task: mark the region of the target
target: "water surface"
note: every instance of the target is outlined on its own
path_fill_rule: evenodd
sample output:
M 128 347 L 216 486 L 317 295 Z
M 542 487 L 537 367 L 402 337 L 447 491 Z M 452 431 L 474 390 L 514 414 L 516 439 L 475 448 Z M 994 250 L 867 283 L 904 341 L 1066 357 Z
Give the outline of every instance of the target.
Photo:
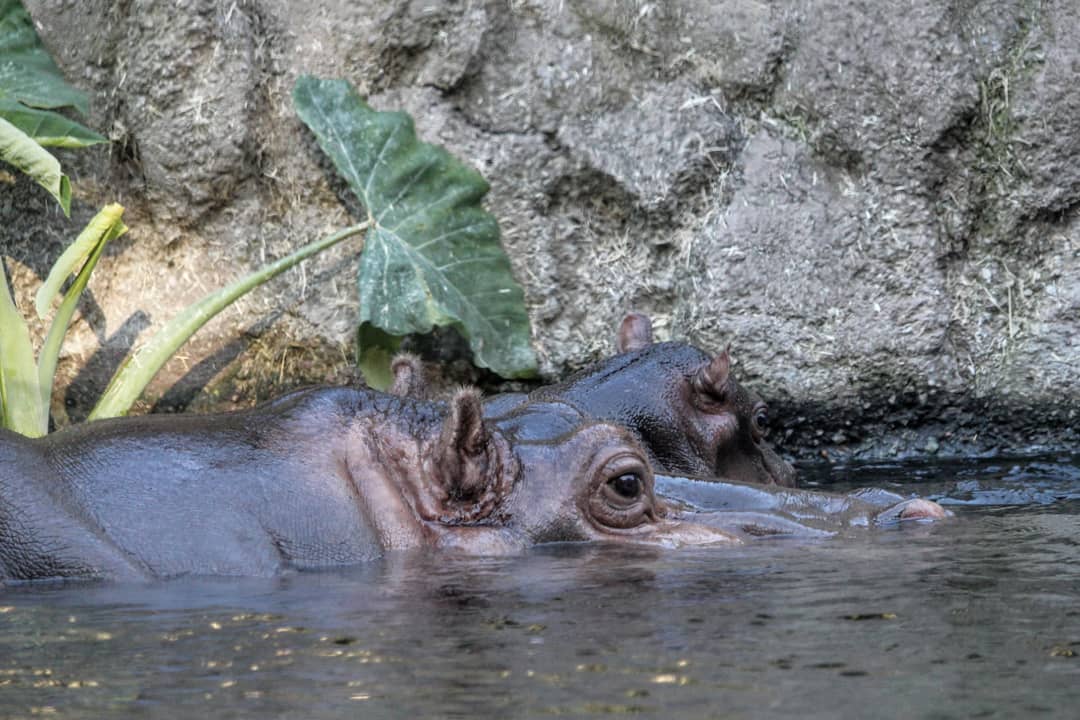
M 956 511 L 957 519 L 934 525 L 909 525 L 821 541 L 764 540 L 734 549 L 657 550 L 607 546 L 550 546 L 513 558 L 470 559 L 431 555 L 393 557 L 346 570 L 269 579 L 184 579 L 145 585 L 71 584 L 0 589 L 0 717 L 123 718 L 164 717 L 235 718 L 577 717 L 635 713 L 672 718 L 1076 717 L 1080 705 L 1080 465 L 1074 457 L 1010 462 L 884 465 L 810 471 L 810 482 L 838 492 L 869 484 L 936 497 Z

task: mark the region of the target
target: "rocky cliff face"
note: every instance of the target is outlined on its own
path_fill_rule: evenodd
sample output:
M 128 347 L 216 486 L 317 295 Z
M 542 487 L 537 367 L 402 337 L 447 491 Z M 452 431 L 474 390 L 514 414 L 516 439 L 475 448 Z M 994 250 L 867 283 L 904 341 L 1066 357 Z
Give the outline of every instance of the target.
M 406 108 L 426 140 L 443 144 L 482 172 L 494 186 L 488 201 L 527 297 L 544 374 L 551 378 L 609 352 L 614 324 L 627 308 L 649 311 L 663 334 L 717 348 L 731 343 L 740 377 L 774 403 L 779 445 L 792 455 L 883 456 L 913 452 L 1007 451 L 1075 444 L 1080 397 L 1080 223 L 1080 10 L 1072 0 L 919 0 L 910 3 L 816 0 L 512 0 L 129 2 L 34 0 L 27 3 L 41 35 L 72 82 L 92 92 L 92 125 L 112 136 L 113 147 L 64 157 L 75 176 L 76 222 L 66 223 L 36 189 L 23 181 L 4 191 L 1 245 L 24 293 L 97 206 L 116 199 L 128 206 L 131 232 L 104 261 L 92 285 L 93 298 L 72 343 L 55 412 L 78 420 L 125 350 L 187 302 L 238 274 L 345 223 L 351 203 L 290 108 L 289 92 L 298 73 L 348 78 L 380 109 Z M 353 248 L 341 247 L 251 296 L 209 326 L 156 383 L 160 406 L 245 404 L 287 386 L 343 376 L 356 319 Z

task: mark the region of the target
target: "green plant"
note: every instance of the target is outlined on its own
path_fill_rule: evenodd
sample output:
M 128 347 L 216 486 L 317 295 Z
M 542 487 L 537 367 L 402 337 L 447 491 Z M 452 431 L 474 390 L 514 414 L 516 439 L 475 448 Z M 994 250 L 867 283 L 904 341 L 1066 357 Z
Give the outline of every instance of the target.
M 9 292 L 6 273 L 0 263 L 0 333 L 5 339 L 5 345 L 0 354 L 0 419 L 3 427 L 31 436 L 40 436 L 47 432 L 52 383 L 63 338 L 70 323 L 79 298 L 106 244 L 127 230 L 121 220 L 123 208 L 118 205 L 110 205 L 101 211 L 55 263 L 48 278 L 37 294 L 35 304 L 39 318 L 43 318 L 64 280 L 78 264 L 82 264 L 56 312 L 36 363 L 28 329 Z
M 43 319 L 65 280 L 75 271 L 75 277 L 65 293 L 52 321 L 36 362 L 29 331 L 10 294 L 5 273 L 0 264 L 0 334 L 6 339 L 0 355 L 0 425 L 28 436 L 39 436 L 47 433 L 52 383 L 62 343 L 80 297 L 107 243 L 127 230 L 121 220 L 123 207 L 113 204 L 102 210 L 57 261 L 36 296 L 35 304 L 38 316 Z M 207 296 L 188 307 L 164 326 L 144 345 L 130 355 L 120 367 L 89 416 L 90 420 L 125 414 L 165 362 L 200 328 L 215 315 L 245 293 L 318 252 L 367 229 L 367 222 L 345 229 L 310 244 Z
M 107 141 L 104 137 L 49 109 L 69 108 L 85 114 L 87 97 L 67 84 L 38 39 L 28 14 L 17 0 L 0 0 L 0 158 L 26 173 L 52 193 L 68 216 L 72 197 L 69 181 L 57 161 L 43 146 L 81 147 Z M 75 274 L 56 311 L 36 360 L 29 329 L 15 303 L 8 286 L 6 271 L 0 261 L 0 336 L 5 339 L 0 351 L 0 426 L 30 436 L 44 435 L 48 430 L 51 393 L 61 347 L 81 295 L 107 243 L 126 232 L 121 205 L 112 204 L 101 210 L 56 262 L 35 298 L 36 315 L 43 321 L 67 279 Z M 366 222 L 318 240 L 189 306 L 160 330 L 122 364 L 89 416 L 93 419 L 125 414 L 163 364 L 207 321 L 246 292 L 314 254 L 366 229 Z
M 365 208 L 370 226 L 358 270 L 360 309 L 359 339 L 361 368 L 372 385 L 386 384 L 389 353 L 402 335 L 429 332 L 436 326 L 453 326 L 469 340 L 476 364 L 508 378 L 534 375 L 537 362 L 530 345 L 530 328 L 521 288 L 511 274 L 509 262 L 499 242 L 498 222 L 480 204 L 489 187 L 480 175 L 441 148 L 418 140 L 410 117 L 402 112 L 378 112 L 369 107 L 346 81 L 299 77 L 293 95 L 295 109 Z
M 153 338 L 127 358 L 118 370 L 89 416 L 90 420 L 125 414 L 154 375 L 193 334 L 215 315 L 247 292 L 292 267 L 301 261 L 350 237 L 363 233 L 369 226 L 364 222 L 344 229 L 307 245 L 292 253 L 217 291 L 211 293 L 186 308 L 158 331 Z
M 297 110 L 366 208 L 368 219 L 310 244 L 189 306 L 124 361 L 88 418 L 95 419 L 125 414 L 163 364 L 207 321 L 246 292 L 314 254 L 352 236 L 367 232 L 365 252 L 361 253 L 359 279 L 363 368 L 371 378 L 385 377 L 389 354 L 402 334 L 427 332 L 437 325 L 455 325 L 470 341 L 477 363 L 507 376 L 525 376 L 535 371 L 523 298 L 499 243 L 497 222 L 479 204 L 488 187 L 481 177 L 440 148 L 417 141 L 410 117 L 403 113 L 378 113 L 369 108 L 346 83 L 303 77 L 293 93 Z M 59 258 L 34 299 L 38 318 L 44 319 L 57 296 L 63 295 L 35 361 L 29 330 L 9 291 L 5 269 L 0 263 L 0 333 L 6 341 L 0 351 L 0 426 L 35 437 L 47 433 L 52 383 L 63 341 L 80 297 L 107 243 L 124 233 L 123 207 L 113 204 L 103 209 Z M 85 97 L 67 86 L 38 41 L 26 13 L 15 0 L 0 0 L 0 158 L 29 174 L 55 196 L 67 214 L 70 208 L 70 185 L 56 160 L 40 146 L 50 144 L 74 147 L 106 141 L 101 136 L 45 108 L 70 107 L 85 112 Z M 66 291 L 61 288 L 75 274 Z
M 44 147 L 82 147 L 107 142 L 106 138 L 53 110 L 67 108 L 85 114 L 88 100 L 84 94 L 68 85 L 39 40 L 30 18 L 18 0 L 0 0 L 0 158 L 28 175 L 55 197 L 66 215 L 70 214 L 71 192 L 69 179 L 62 171 L 59 161 Z

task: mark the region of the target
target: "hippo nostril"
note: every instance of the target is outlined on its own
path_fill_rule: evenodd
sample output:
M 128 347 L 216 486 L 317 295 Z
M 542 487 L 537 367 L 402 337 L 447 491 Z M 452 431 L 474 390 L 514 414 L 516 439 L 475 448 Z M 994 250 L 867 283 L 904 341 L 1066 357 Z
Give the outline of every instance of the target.
M 919 498 L 915 498 L 899 504 L 902 508 L 899 514 L 899 520 L 927 520 L 941 519 L 952 516 L 950 512 L 937 503 L 930 500 Z

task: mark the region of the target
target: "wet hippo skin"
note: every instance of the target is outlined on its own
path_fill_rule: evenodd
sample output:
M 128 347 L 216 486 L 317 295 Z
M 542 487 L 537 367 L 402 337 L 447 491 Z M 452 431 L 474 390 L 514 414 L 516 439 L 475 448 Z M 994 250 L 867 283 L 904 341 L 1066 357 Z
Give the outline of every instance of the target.
M 498 420 L 484 419 L 478 392 L 463 390 L 448 403 L 432 403 L 365 390 L 318 388 L 295 392 L 249 411 L 214 415 L 165 415 L 107 420 L 72 427 L 35 440 L 0 430 L 0 580 L 52 578 L 154 578 L 190 574 L 257 575 L 362 562 L 392 550 L 434 546 L 484 554 L 512 551 L 542 542 L 603 540 L 673 544 L 733 542 L 727 532 L 671 516 L 654 493 L 649 459 L 630 433 L 610 423 L 596 422 L 564 403 L 533 403 Z
M 572 405 L 585 414 L 621 425 L 633 432 L 647 451 L 656 472 L 703 478 L 720 478 L 741 482 L 786 486 L 795 485 L 795 470 L 765 442 L 768 420 L 767 406 L 756 394 L 740 385 L 731 374 L 728 350 L 713 356 L 685 342 L 654 343 L 650 319 L 641 313 L 628 313 L 621 322 L 616 337 L 617 354 L 584 369 L 561 382 L 530 392 L 496 395 L 485 400 L 485 416 L 496 419 L 525 402 L 557 401 Z M 391 393 L 422 396 L 426 393 L 419 360 L 403 354 L 393 361 L 395 380 Z
M 845 494 L 840 494 L 712 479 L 708 480 L 655 475 L 655 491 L 666 501 L 671 514 L 685 513 L 738 537 L 829 537 L 851 530 L 895 525 L 903 522 L 940 520 L 953 515 L 937 503 L 923 498 L 903 496 L 883 489 L 866 488 Z

